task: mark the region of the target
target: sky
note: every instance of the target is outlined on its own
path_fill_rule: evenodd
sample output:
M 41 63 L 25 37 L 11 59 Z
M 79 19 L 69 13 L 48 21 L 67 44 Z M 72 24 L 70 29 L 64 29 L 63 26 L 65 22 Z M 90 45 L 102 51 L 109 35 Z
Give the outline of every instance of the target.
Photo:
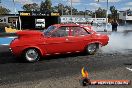
M 73 7 L 78 9 L 79 11 L 81 10 L 85 11 L 83 10 L 90 10 L 94 11 L 99 7 L 106 9 L 107 5 L 107 1 L 106 3 L 107 0 L 99 0 L 99 2 L 96 1 L 98 0 L 51 0 L 52 1 L 52 5 L 55 6 L 59 4 L 57 3 L 61 3 L 65 5 L 69 5 L 69 6 L 71 5 L 71 1 L 72 1 L 72 3 Z M 44 1 L 46 0 L 15 0 L 15 5 L 14 7 L 13 1 L 14 0 L 1 0 L 0 6 L 1 5 L 11 10 L 11 13 L 15 13 L 15 12 L 14 8 L 16 8 L 16 11 L 21 11 L 23 10 L 22 7 L 24 4 L 30 4 L 35 2 L 35 3 L 39 4 L 42 2 L 40 1 Z M 132 11 L 132 0 L 108 0 L 108 5 L 109 7 L 113 5 L 115 6 L 118 11 L 123 11 L 129 9 L 131 9 Z

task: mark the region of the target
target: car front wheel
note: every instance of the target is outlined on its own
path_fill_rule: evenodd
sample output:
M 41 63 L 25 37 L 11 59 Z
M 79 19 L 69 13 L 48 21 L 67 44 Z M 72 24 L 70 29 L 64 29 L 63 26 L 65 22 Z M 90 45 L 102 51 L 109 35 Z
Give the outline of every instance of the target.
M 29 62 L 35 62 L 39 60 L 40 59 L 40 55 L 38 51 L 39 50 L 33 49 L 27 49 L 26 51 L 25 49 L 24 56 L 25 60 Z
M 98 45 L 96 44 L 91 44 L 87 46 L 86 51 L 87 53 L 91 55 L 95 54 L 98 48 Z

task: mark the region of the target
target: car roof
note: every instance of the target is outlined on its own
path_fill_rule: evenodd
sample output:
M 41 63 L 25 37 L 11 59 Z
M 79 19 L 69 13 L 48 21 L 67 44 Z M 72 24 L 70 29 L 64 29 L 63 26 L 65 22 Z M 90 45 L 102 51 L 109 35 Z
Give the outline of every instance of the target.
M 86 29 L 87 31 L 92 32 L 96 32 L 90 27 L 92 26 L 80 25 L 82 24 L 70 23 L 64 23 L 66 24 L 63 23 L 61 24 L 55 24 L 52 26 L 60 27 L 64 26 L 73 27 L 82 27 Z
M 54 24 L 54 26 L 59 26 L 57 27 L 64 26 L 72 26 L 70 27 L 77 26 L 82 26 L 79 24 L 71 23 L 68 23 L 64 24 Z

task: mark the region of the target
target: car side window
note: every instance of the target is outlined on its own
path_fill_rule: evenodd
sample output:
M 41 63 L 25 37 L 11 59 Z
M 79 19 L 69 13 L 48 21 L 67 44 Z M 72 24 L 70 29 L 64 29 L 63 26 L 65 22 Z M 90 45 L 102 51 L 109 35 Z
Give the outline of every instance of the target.
M 69 28 L 67 27 L 61 27 L 59 28 L 51 34 L 51 37 L 63 37 L 68 36 Z
M 89 34 L 84 28 L 78 27 L 73 27 L 71 28 L 72 36 L 77 36 L 88 35 Z

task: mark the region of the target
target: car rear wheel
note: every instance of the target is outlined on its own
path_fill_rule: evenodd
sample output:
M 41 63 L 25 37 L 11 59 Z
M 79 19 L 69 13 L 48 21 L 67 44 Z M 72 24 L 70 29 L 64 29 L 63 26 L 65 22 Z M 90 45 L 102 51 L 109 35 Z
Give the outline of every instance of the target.
M 98 49 L 98 44 L 97 44 L 93 43 L 95 44 L 91 44 L 87 46 L 86 51 L 87 53 L 91 55 L 95 54 Z
M 30 49 L 25 50 L 24 55 L 25 60 L 29 62 L 36 62 L 40 59 L 40 55 L 38 51 L 38 50 L 32 48 Z

